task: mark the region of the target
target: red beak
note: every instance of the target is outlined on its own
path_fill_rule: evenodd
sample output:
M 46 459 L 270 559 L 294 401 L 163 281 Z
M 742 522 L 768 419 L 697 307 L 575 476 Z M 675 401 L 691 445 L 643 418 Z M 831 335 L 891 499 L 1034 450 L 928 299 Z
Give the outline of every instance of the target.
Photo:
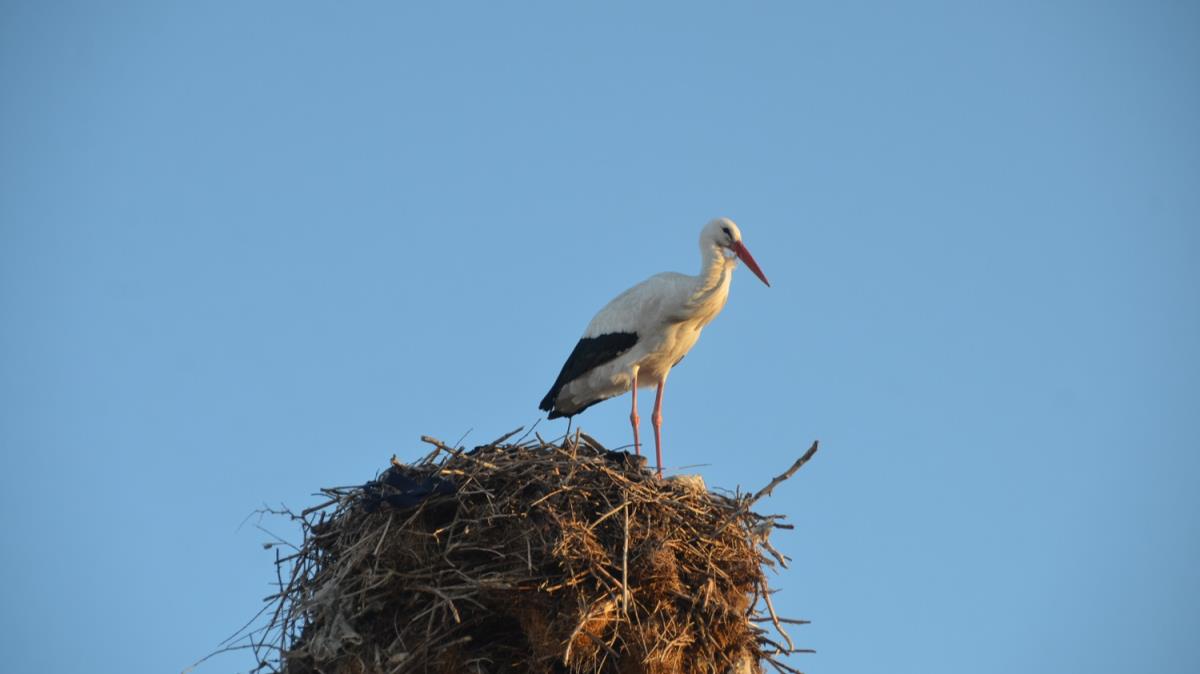
M 770 283 L 752 256 L 750 252 L 741 241 L 735 241 L 731 243 L 731 248 L 740 260 L 744 262 L 749 269 L 766 285 L 769 287 Z

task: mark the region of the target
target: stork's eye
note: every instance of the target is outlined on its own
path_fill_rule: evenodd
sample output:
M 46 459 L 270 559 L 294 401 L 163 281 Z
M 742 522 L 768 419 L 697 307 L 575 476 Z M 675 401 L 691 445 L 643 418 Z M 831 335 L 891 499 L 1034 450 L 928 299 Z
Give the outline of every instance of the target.
M 722 230 L 723 231 L 725 235 L 732 237 L 732 235 L 731 231 L 729 227 L 723 227 Z

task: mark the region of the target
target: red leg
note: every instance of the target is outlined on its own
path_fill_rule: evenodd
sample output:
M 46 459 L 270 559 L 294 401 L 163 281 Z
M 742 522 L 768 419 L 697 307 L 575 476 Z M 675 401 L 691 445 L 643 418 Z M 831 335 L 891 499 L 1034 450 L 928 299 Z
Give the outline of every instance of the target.
M 652 415 L 652 424 L 654 429 L 656 449 L 656 456 L 658 477 L 661 479 L 663 475 L 663 463 L 661 447 L 661 435 L 662 417 L 661 408 L 666 378 L 665 376 L 658 381 L 656 398 Z
M 637 400 L 638 368 L 634 367 L 631 372 L 632 376 L 631 394 L 632 400 L 632 410 L 630 416 L 633 432 L 635 452 L 640 457 L 640 449 L 639 426 L 640 418 L 637 411 Z

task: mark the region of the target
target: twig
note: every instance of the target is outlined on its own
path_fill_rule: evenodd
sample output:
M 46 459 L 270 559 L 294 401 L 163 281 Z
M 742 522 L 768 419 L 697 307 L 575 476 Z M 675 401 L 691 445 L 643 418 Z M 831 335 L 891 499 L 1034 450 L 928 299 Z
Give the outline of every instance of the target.
M 535 421 L 524 434 L 512 444 L 520 446 L 532 432 L 533 433 L 540 422 L 543 419 L 539 416 Z
M 507 440 L 524 429 L 524 427 L 522 426 L 516 429 L 509 432 L 503 435 L 490 443 L 490 446 L 497 446 L 506 440 Z
M 788 558 L 777 550 L 769 541 L 765 536 L 758 543 L 767 550 L 784 569 L 788 568 Z
M 387 521 L 376 545 L 373 551 L 373 555 L 378 558 L 379 552 L 379 551 L 385 540 L 392 521 L 392 514 L 389 513 Z M 376 566 L 378 563 L 378 559 L 376 560 Z
M 622 611 L 623 615 L 628 616 L 629 597 L 628 576 L 629 530 L 629 508 L 625 507 L 623 513 L 624 517 L 623 532 L 622 567 L 622 576 L 621 580 L 622 588 Z M 628 506 L 628 500 L 623 505 Z
M 778 633 L 786 640 L 788 647 L 788 653 L 795 652 L 795 645 L 785 630 L 784 630 L 778 617 L 770 597 L 770 591 L 763 587 L 762 596 Z
M 600 443 L 594 438 L 586 433 L 582 433 L 578 434 L 590 445 L 594 448 L 601 451 L 610 451 Z
M 812 624 L 810 620 L 779 618 L 778 619 L 779 622 L 785 624 L 805 625 Z M 752 619 L 753 621 L 760 622 L 765 622 L 773 620 L 768 616 L 763 616 L 756 614 Z
M 593 522 L 588 527 L 589 531 L 593 530 L 602 522 L 628 506 L 628 502 L 626 501 L 612 509 Z
M 222 648 L 211 653 L 198 660 L 188 667 L 182 670 L 181 674 L 189 674 L 197 667 L 215 656 L 230 652 L 251 649 L 257 649 L 257 644 L 242 644 L 240 645 L 233 645 Z M 273 649 L 274 646 L 267 646 Z
M 769 656 L 764 659 L 777 670 L 781 674 L 803 674 L 800 670 L 779 662 L 772 657 Z
M 468 437 L 470 433 L 475 429 L 469 427 L 453 446 L 461 448 L 462 444 L 466 437 Z
M 806 463 L 811 459 L 818 449 L 819 441 L 814 440 L 811 446 L 790 468 L 780 475 L 775 477 L 770 483 L 745 502 L 744 507 L 746 509 L 762 498 L 771 494 L 774 488 L 784 481 L 788 479 Z

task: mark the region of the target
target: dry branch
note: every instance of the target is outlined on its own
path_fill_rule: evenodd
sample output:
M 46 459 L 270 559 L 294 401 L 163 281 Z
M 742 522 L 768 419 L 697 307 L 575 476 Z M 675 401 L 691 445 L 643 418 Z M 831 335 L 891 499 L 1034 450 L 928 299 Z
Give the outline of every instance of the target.
M 786 471 L 780 475 L 775 477 L 767 486 L 760 490 L 744 504 L 748 507 L 764 497 L 770 495 L 779 484 L 788 479 L 813 457 L 818 449 L 819 441 L 814 441 L 809 449 Z

